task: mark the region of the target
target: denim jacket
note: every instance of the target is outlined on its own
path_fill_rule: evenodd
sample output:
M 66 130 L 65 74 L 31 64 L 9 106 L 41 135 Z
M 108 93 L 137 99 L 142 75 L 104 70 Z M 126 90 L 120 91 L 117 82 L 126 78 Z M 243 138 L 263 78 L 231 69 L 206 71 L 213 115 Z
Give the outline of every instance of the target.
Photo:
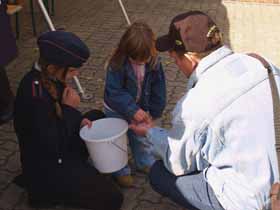
M 270 201 L 269 194 L 272 183 L 279 181 L 279 176 L 275 146 L 275 141 L 272 98 L 267 71 L 258 60 L 243 54 L 234 53 L 226 47 L 221 47 L 206 57 L 202 59 L 189 79 L 187 92 L 177 104 L 173 112 L 172 128 L 168 130 L 157 128 L 149 129 L 147 136 L 149 141 L 153 146 L 156 153 L 161 156 L 167 169 L 172 173 L 176 175 L 188 174 L 194 171 L 203 171 L 205 179 L 213 189 L 218 200 L 226 210 L 253 210 L 268 209 Z M 279 69 L 271 65 L 279 90 L 280 84 Z
M 143 82 L 142 87 L 142 93 L 139 101 L 136 104 L 137 88 L 137 80 L 133 68 L 127 58 L 121 69 L 114 69 L 110 66 L 108 67 L 107 72 L 105 88 L 104 95 L 104 102 L 109 108 L 125 117 L 128 120 L 133 119 L 132 118 L 138 109 L 141 108 L 146 111 L 148 111 L 153 118 L 158 118 L 161 116 L 166 104 L 166 90 L 165 77 L 161 62 L 158 61 L 154 70 L 149 63 L 145 65 L 145 73 Z

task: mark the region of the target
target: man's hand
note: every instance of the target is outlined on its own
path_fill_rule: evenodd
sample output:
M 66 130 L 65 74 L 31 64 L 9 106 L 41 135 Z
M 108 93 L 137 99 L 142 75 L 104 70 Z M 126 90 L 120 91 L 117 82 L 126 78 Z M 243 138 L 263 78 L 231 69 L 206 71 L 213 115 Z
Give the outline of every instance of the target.
M 77 108 L 79 106 L 80 102 L 80 97 L 76 91 L 70 87 L 66 87 L 64 90 L 62 98 L 62 103 L 72 107 L 75 108 Z
M 154 127 L 153 122 L 150 120 L 147 122 L 138 123 L 134 121 L 129 125 L 129 128 L 133 130 L 137 135 L 141 136 L 145 136 L 150 128 Z

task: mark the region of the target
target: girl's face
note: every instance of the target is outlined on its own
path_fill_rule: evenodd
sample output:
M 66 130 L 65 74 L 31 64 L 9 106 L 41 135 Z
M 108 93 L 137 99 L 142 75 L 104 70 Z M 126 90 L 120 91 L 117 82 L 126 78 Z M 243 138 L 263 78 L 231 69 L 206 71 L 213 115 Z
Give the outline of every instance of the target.
M 137 65 L 144 65 L 149 62 L 150 58 L 143 60 L 139 59 L 135 59 L 129 58 L 130 62 Z
M 73 67 L 69 67 L 67 73 L 65 77 L 65 80 L 68 81 L 72 79 L 73 79 L 74 76 L 78 76 L 79 74 L 79 73 L 78 69 Z
M 72 67 L 68 67 L 67 69 L 63 67 L 59 67 L 54 65 L 49 65 L 48 67 L 48 71 L 50 74 L 51 75 L 57 79 L 63 82 L 65 81 L 66 82 L 72 79 L 73 79 L 74 76 L 78 76 L 79 74 L 79 72 L 77 68 Z M 66 69 L 67 71 L 66 76 L 65 73 Z

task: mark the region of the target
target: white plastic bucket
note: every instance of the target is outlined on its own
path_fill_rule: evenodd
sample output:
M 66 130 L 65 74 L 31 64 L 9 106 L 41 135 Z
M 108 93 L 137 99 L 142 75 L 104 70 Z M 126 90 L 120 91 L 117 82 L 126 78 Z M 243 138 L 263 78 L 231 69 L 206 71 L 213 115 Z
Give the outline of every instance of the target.
M 85 142 L 94 166 L 102 173 L 111 173 L 117 171 L 121 169 L 126 165 L 128 161 L 127 142 L 127 137 L 126 133 L 128 129 L 128 125 L 126 121 L 118 118 L 105 118 L 93 122 L 92 127 L 88 129 L 87 125 L 80 130 L 80 136 Z

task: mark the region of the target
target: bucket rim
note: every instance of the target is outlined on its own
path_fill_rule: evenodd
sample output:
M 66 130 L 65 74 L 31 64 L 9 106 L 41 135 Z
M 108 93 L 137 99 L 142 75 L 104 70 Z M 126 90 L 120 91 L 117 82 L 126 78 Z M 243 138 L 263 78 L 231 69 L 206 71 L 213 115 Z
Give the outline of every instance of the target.
M 125 134 L 128 130 L 128 125 L 126 121 L 122 119 L 118 118 L 113 118 L 112 116 L 111 119 L 117 119 L 124 121 L 124 123 L 125 121 L 127 125 L 126 127 L 123 131 L 116 135 L 108 138 L 100 139 L 95 139 L 87 140 L 83 138 L 82 138 L 81 134 L 83 128 L 84 129 L 85 127 L 85 125 L 82 129 L 81 127 L 79 134 L 83 141 L 88 142 L 100 143 L 109 142 L 113 142 L 113 139 L 116 139 Z M 102 118 L 105 119 L 110 119 L 110 118 Z M 101 120 L 103 119 L 98 119 Z

